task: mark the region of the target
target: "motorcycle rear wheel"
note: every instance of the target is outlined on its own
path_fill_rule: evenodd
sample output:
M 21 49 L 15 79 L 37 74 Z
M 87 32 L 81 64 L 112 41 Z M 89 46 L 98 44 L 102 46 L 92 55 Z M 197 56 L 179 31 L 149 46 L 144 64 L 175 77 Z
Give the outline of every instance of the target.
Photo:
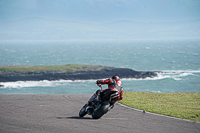
M 97 119 L 101 118 L 104 114 L 108 112 L 108 107 L 109 109 L 110 103 L 108 101 L 104 101 L 102 104 L 102 106 L 97 110 L 93 112 L 92 117 L 93 119 Z

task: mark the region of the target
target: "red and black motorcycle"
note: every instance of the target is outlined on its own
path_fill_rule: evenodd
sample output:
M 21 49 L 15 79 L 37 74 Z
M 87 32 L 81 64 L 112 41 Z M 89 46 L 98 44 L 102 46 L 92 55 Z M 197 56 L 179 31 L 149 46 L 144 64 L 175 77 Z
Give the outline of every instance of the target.
M 113 91 L 108 94 L 106 94 L 102 93 L 99 89 L 96 93 L 96 94 L 95 98 L 91 98 L 89 101 L 90 105 L 86 104 L 83 106 L 79 113 L 79 117 L 83 117 L 87 114 L 92 116 L 93 119 L 98 119 L 100 118 L 114 107 L 114 105 L 110 103 L 115 99 L 118 99 L 119 97 L 119 92 L 117 91 Z M 102 86 L 98 84 L 97 84 L 101 89 L 102 90 Z

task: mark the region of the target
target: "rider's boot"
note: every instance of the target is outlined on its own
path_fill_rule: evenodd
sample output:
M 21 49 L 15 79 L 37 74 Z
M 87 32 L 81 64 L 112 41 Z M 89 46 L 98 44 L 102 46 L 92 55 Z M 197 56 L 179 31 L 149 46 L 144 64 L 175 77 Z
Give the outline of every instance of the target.
M 110 105 L 111 110 L 113 107 L 114 109 L 114 104 L 112 105 Z
M 92 115 L 93 111 L 92 102 L 88 101 L 88 103 L 86 105 L 86 111 L 88 115 Z
M 111 104 L 109 108 L 108 109 L 109 112 L 113 107 L 114 109 L 114 104 Z

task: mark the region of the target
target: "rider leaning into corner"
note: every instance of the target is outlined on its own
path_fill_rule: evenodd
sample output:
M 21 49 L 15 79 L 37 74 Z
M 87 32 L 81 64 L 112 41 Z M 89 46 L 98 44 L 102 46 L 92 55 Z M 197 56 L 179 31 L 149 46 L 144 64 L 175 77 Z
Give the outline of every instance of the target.
M 96 83 L 97 84 L 101 85 L 108 84 L 108 88 L 106 89 L 101 90 L 97 90 L 95 94 L 90 98 L 87 104 L 87 106 L 90 106 L 91 103 L 89 102 L 92 101 L 97 97 L 97 95 L 101 94 L 100 95 L 101 98 L 108 96 L 114 91 L 115 92 L 117 91 L 119 93 L 119 97 L 117 97 L 110 102 L 111 108 L 115 107 L 114 106 L 114 103 L 119 100 L 122 100 L 123 98 L 123 89 L 121 79 L 120 81 L 119 76 L 115 75 L 113 77 L 105 80 L 97 80 Z

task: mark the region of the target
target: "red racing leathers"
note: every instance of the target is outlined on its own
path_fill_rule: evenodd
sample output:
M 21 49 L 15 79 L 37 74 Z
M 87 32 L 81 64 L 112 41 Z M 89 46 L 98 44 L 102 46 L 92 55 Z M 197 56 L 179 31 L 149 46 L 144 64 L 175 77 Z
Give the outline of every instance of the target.
M 108 88 L 100 91 L 102 92 L 100 93 L 104 93 L 105 96 L 107 93 L 111 93 L 113 91 L 118 91 L 119 95 L 119 98 L 114 101 L 113 100 L 113 104 L 118 100 L 122 100 L 123 96 L 123 91 L 122 82 L 118 79 L 113 79 L 109 78 L 111 79 L 102 80 L 98 80 L 97 83 L 98 84 L 103 84 L 101 85 L 108 84 Z
M 119 97 L 116 98 L 111 101 L 110 102 L 111 106 L 112 105 L 118 100 L 122 100 L 123 96 L 123 91 L 122 82 L 118 79 L 113 79 L 109 78 L 111 79 L 101 80 L 99 80 L 95 83 L 103 85 L 106 84 L 108 84 L 108 88 L 106 89 L 101 90 L 102 91 L 99 90 L 97 90 L 97 91 L 89 100 L 87 104 L 87 106 L 90 106 L 90 101 L 92 101 L 97 97 L 97 93 L 99 93 L 99 91 L 101 92 L 100 93 L 101 98 L 109 98 L 109 95 L 112 94 L 112 93 L 117 91 L 119 93 Z

